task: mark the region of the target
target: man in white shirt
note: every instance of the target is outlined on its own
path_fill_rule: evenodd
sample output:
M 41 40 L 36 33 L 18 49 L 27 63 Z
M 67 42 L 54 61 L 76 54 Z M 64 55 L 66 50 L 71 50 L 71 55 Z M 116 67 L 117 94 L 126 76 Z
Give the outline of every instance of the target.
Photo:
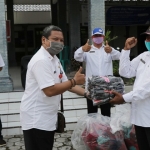
M 47 27 L 43 30 L 42 39 L 41 37 L 42 45 L 38 51 L 31 59 L 28 65 L 26 80 L 26 85 L 24 94 L 22 98 L 20 110 L 20 115 L 22 128 L 24 136 L 25 144 L 25 150 L 52 150 L 53 146 L 55 130 L 56 130 L 57 118 L 57 114 L 59 107 L 61 96 L 62 93 L 68 90 L 72 92 L 76 93 L 80 95 L 84 95 L 85 91 L 84 89 L 76 85 L 80 84 L 84 84 L 85 80 L 85 75 L 81 74 L 82 68 L 76 73 L 73 79 L 68 80 L 64 72 L 60 62 L 56 55 L 63 50 L 64 44 L 64 39 L 62 31 L 59 27 L 51 25 Z
M 121 53 L 120 60 L 119 72 L 121 76 L 128 78 L 136 77 L 133 87 L 132 91 L 126 94 L 122 95 L 116 92 L 112 92 L 115 94 L 115 98 L 110 101 L 110 103 L 115 104 L 120 104 L 125 102 L 129 102 L 132 104 L 131 123 L 135 125 L 135 128 L 137 140 L 139 147 L 140 150 L 150 150 L 150 26 L 147 31 L 143 33 L 146 35 L 145 45 L 148 51 L 144 52 L 143 53 L 139 55 L 131 61 L 130 60 L 130 49 L 136 45 L 137 41 L 137 39 L 133 37 L 126 40 L 125 46 Z
M 120 54 L 120 52 L 109 46 L 107 42 L 106 45 L 106 47 L 103 43 L 105 35 L 104 36 L 104 31 L 100 28 L 95 28 L 92 32 L 92 37 L 93 45 L 91 45 L 89 44 L 89 40 L 87 40 L 87 43 L 75 51 L 74 58 L 76 61 L 83 62 L 83 61 L 86 62 L 86 90 L 87 88 L 87 79 L 93 75 L 96 76 L 98 76 L 113 75 L 113 71 L 112 60 L 119 60 Z M 109 103 L 100 106 L 101 110 L 101 114 L 105 116 L 110 116 L 110 110 L 111 106 Z M 93 106 L 93 102 L 87 98 L 87 103 L 88 113 L 95 113 L 98 111 L 98 107 L 97 106 Z
M 0 147 L 3 146 L 7 145 L 5 144 L 7 143 L 3 140 L 2 131 L 2 127 L 1 118 L 0 120 Z M 2 70 L 5 65 L 2 57 L 0 53 L 0 72 Z

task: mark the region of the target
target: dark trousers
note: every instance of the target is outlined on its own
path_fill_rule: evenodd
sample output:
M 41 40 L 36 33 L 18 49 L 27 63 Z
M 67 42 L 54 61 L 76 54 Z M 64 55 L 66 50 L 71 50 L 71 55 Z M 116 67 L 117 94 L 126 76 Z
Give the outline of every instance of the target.
M 108 104 L 100 105 L 101 110 L 101 114 L 104 116 L 106 116 L 110 117 L 111 111 L 111 107 L 110 103 L 106 103 Z M 88 99 L 87 100 L 87 104 L 88 114 L 91 113 L 97 113 L 98 111 L 98 107 L 97 106 L 93 106 L 93 104 L 92 100 Z
M 23 130 L 24 139 L 25 143 L 25 149 L 28 150 L 51 150 L 53 149 L 54 137 L 55 131 L 47 131 L 36 129 L 32 129 L 28 130 Z
M 139 150 L 150 150 L 150 127 L 144 127 L 136 126 L 135 124 L 135 129 L 137 141 L 138 142 Z
M 0 118 L 0 139 L 3 139 L 2 132 L 2 123 Z

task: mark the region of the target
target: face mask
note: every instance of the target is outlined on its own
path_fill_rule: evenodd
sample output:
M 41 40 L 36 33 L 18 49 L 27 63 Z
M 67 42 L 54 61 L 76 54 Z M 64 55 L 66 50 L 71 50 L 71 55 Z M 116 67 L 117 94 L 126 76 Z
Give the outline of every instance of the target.
M 145 45 L 148 51 L 150 51 L 150 42 L 145 41 Z
M 56 55 L 62 51 L 64 47 L 64 45 L 62 43 L 58 42 L 56 42 L 50 41 L 50 47 L 47 47 L 48 52 L 52 55 Z
M 103 42 L 104 38 L 102 37 L 95 37 L 97 38 L 93 38 L 93 42 L 97 44 L 101 44 Z

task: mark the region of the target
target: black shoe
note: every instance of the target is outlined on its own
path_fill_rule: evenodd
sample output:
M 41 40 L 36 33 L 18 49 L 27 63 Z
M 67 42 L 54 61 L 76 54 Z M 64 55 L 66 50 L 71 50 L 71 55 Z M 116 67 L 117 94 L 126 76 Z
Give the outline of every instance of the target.
M 0 147 L 5 146 L 6 146 L 6 142 L 2 139 L 0 139 Z

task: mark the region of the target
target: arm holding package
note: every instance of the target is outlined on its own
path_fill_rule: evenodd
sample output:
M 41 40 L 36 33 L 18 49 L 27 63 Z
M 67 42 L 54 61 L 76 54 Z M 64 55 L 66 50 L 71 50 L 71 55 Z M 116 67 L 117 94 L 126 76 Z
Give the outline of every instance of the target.
M 113 61 L 114 60 L 119 60 L 120 58 L 120 51 L 116 50 L 113 48 L 112 49 L 112 50 L 110 54 Z
M 143 86 L 139 86 L 132 91 L 128 93 L 123 95 L 123 98 L 125 101 L 126 102 L 141 101 L 148 99 L 149 99 L 150 95 L 150 79 L 146 79 L 142 85 Z
M 77 49 L 74 54 L 74 59 L 77 61 L 81 62 L 85 61 L 85 53 L 82 49 L 82 47 L 81 47 Z

